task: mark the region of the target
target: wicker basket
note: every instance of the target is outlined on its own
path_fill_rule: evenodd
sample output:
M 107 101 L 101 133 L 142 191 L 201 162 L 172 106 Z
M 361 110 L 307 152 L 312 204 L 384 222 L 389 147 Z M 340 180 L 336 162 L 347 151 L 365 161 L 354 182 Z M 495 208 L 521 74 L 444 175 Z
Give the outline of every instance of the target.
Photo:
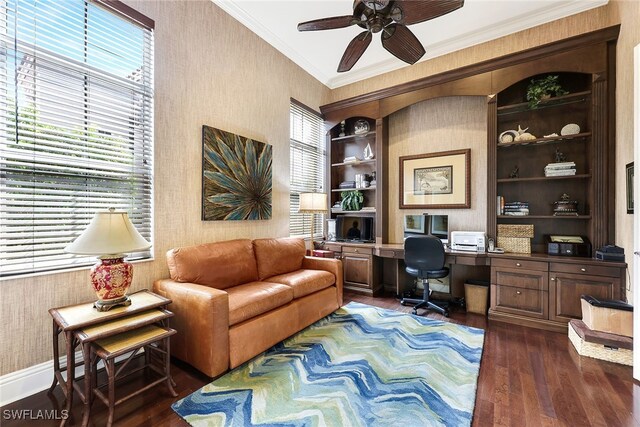
M 498 247 L 502 248 L 505 252 L 510 253 L 520 253 L 527 254 L 531 253 L 531 241 L 529 238 L 517 237 L 504 237 L 499 235 L 497 239 L 497 243 Z
M 569 339 L 579 355 L 621 364 L 633 366 L 633 354 L 632 349 L 614 346 L 611 342 L 607 345 L 601 343 L 589 342 L 585 338 L 581 337 L 577 329 L 575 329 L 580 327 L 574 322 L 578 319 L 574 319 L 569 322 L 568 331 Z M 610 334 L 610 336 L 616 339 L 620 338 L 629 340 L 629 338 Z
M 534 226 L 531 224 L 514 225 L 504 224 L 497 224 L 498 237 L 517 238 L 534 238 Z

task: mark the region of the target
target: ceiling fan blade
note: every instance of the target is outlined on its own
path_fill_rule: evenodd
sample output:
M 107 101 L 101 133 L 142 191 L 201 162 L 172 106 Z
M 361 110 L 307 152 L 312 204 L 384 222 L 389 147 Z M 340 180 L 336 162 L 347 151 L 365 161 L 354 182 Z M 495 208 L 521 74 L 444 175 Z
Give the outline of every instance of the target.
M 348 45 L 340 61 L 337 72 L 344 72 L 349 71 L 360 58 L 371 42 L 372 36 L 369 31 L 364 31 L 355 37 Z
M 425 53 L 425 49 L 415 35 L 404 25 L 394 23 L 387 26 L 382 33 L 382 44 L 385 49 L 398 58 L 407 63 L 413 64 L 419 60 Z
M 395 0 L 394 8 L 400 7 L 401 11 L 401 15 L 397 20 L 393 13 L 397 12 L 393 8 L 391 14 L 396 22 L 406 25 L 416 24 L 428 20 L 444 15 L 460 8 L 464 5 L 464 0 L 425 0 L 421 1 L 411 0 Z
M 342 28 L 350 26 L 358 22 L 352 15 L 345 15 L 347 16 L 342 16 L 318 19 L 301 23 L 297 26 L 298 31 L 307 31 L 324 30 Z

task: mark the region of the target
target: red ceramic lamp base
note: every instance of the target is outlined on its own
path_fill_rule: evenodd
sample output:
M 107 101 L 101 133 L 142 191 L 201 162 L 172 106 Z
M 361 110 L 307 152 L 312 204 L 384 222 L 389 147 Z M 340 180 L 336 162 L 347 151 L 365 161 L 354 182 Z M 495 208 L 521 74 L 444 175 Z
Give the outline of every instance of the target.
M 133 276 L 133 268 L 131 264 L 124 261 L 122 255 L 103 256 L 100 261 L 92 267 L 90 276 L 92 284 L 98 298 L 94 306 L 98 311 L 106 311 L 116 306 L 131 304 L 126 294 L 131 284 Z

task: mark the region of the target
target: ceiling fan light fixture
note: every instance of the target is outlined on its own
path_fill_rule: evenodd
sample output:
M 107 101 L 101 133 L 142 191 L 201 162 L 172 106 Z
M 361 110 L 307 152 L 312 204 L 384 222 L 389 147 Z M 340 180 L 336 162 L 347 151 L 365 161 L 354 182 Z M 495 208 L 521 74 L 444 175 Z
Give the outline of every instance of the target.
M 298 31 L 308 31 L 341 28 L 357 25 L 366 30 L 351 40 L 344 53 L 338 67 L 338 72 L 349 71 L 364 53 L 371 41 L 373 33 L 382 32 L 381 40 L 384 48 L 399 59 L 410 64 L 417 62 L 425 53 L 425 49 L 415 35 L 406 26 L 435 18 L 451 12 L 464 6 L 464 0 L 353 0 L 353 15 L 319 19 L 298 24 Z

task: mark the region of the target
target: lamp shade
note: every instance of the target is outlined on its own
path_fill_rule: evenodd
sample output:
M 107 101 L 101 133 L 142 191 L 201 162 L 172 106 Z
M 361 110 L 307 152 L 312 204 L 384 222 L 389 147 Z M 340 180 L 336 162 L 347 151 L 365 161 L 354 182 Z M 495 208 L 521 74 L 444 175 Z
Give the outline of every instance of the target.
M 138 251 L 150 248 L 151 244 L 142 237 L 136 229 L 130 220 L 127 213 L 123 211 L 117 211 L 110 207 L 109 211 L 97 212 L 89 225 L 80 236 L 65 248 L 65 252 L 77 254 L 90 255 L 112 255 Z
M 327 211 L 327 195 L 324 193 L 301 193 L 300 196 L 299 210 L 297 211 L 300 213 L 322 213 Z

